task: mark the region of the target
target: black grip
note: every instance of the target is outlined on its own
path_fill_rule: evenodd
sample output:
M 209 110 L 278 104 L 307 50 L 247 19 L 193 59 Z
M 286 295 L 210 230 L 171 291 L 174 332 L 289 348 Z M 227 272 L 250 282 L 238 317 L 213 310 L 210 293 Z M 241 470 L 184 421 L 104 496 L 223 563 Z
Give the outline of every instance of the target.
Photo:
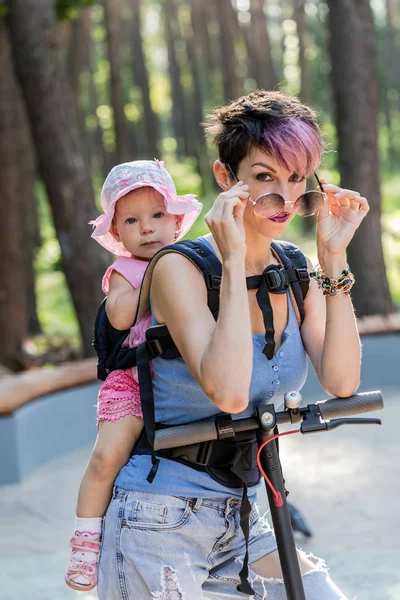
M 321 415 L 324 420 L 330 420 L 335 418 L 350 417 L 357 414 L 379 410 L 383 409 L 384 404 L 381 390 L 374 391 L 356 394 L 348 398 L 335 398 L 322 401 L 316 403 L 319 409 Z
M 160 450 L 194 444 L 210 440 L 214 440 L 218 439 L 215 419 L 208 420 L 170 427 L 156 431 L 155 435 L 154 450 Z

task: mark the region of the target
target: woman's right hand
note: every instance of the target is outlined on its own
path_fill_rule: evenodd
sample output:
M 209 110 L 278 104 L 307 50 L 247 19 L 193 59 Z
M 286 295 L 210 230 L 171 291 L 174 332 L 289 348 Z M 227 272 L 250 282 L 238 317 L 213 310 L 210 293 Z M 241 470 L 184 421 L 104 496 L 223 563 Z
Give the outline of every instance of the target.
M 240 181 L 230 189 L 220 194 L 210 211 L 205 215 L 205 220 L 221 253 L 222 261 L 241 255 L 244 256 L 246 252 L 246 239 L 243 221 L 243 215 L 249 195 L 248 190 L 248 185 Z

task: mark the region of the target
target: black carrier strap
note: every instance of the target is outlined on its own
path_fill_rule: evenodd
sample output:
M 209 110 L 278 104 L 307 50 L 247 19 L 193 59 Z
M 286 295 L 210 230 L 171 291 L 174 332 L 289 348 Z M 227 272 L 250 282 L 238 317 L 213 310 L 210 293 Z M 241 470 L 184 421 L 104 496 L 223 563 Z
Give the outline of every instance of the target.
M 275 349 L 273 318 L 273 313 L 269 293 L 283 294 L 291 290 L 299 314 L 298 319 L 300 327 L 304 319 L 304 298 L 308 291 L 309 279 L 306 257 L 295 245 L 288 242 L 283 242 L 272 241 L 272 251 L 281 263 L 280 265 L 269 265 L 262 274 L 247 278 L 247 289 L 257 289 L 256 298 L 263 315 L 265 331 L 265 345 L 263 351 L 269 361 L 273 358 Z
M 272 240 L 272 248 L 279 257 L 286 271 L 289 283 L 293 292 L 294 298 L 300 314 L 300 325 L 303 323 L 305 314 L 304 311 L 304 298 L 306 297 L 309 287 L 309 277 L 307 260 L 304 254 L 296 245 L 286 241 L 280 241 Z
M 207 290 L 208 301 L 208 305 L 215 319 L 217 318 L 219 306 L 219 292 L 222 274 L 222 265 L 214 252 L 210 249 L 206 243 L 202 243 L 195 240 L 185 240 L 165 247 L 156 254 L 150 262 L 144 276 L 140 292 L 137 311 L 135 321 L 136 323 L 150 308 L 150 288 L 152 275 L 155 267 L 159 259 L 166 254 L 171 253 L 177 253 L 183 255 L 187 258 L 202 272 Z

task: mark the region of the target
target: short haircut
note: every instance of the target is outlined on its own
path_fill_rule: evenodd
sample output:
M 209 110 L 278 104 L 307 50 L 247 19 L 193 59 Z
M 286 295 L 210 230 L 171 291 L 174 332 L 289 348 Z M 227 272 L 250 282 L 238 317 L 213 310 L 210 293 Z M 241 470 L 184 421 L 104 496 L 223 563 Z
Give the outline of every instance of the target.
M 203 125 L 207 138 L 217 145 L 220 161 L 229 165 L 236 175 L 240 163 L 254 147 L 260 149 L 276 160 L 279 165 L 290 171 L 309 177 L 320 164 L 325 148 L 325 144 L 317 120 L 317 113 L 294 96 L 282 92 L 262 90 L 257 90 L 213 111 L 207 116 Z

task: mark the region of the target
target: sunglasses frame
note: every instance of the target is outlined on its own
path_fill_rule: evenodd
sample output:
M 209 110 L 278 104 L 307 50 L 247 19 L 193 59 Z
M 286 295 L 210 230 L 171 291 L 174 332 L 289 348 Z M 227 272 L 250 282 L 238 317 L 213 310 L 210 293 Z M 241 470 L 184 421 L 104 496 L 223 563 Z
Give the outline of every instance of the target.
M 283 207 L 288 202 L 281 195 L 273 192 L 269 192 L 265 194 L 261 194 L 255 201 L 249 195 L 249 200 L 253 205 L 253 209 L 256 215 L 256 206 L 261 197 L 272 195 L 279 196 L 283 201 Z M 321 192 L 326 199 L 326 194 L 323 189 L 323 187 L 318 176 L 316 172 L 313 173 L 316 179 Z M 228 163 L 224 163 L 227 168 L 234 179 L 238 182 L 239 180 L 237 176 L 233 171 L 231 167 Z M 294 201 L 288 201 L 294 204 L 307 193 L 316 192 L 318 190 L 308 190 L 301 195 Z M 313 213 L 312 215 L 306 215 L 308 216 L 312 216 L 317 213 Z M 259 217 L 262 218 L 269 218 L 267 217 Z M 305 216 L 304 214 L 299 216 Z

